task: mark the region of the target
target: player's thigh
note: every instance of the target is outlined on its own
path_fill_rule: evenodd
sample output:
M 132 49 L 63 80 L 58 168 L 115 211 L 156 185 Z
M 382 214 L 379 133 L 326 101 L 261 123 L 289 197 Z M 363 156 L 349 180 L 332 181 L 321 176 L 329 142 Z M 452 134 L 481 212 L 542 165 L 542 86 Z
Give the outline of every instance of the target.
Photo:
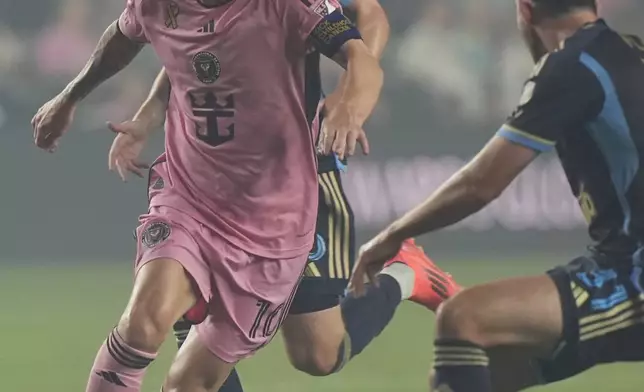
M 163 389 L 164 392 L 184 392 L 203 391 L 214 392 L 218 391 L 225 381 L 235 365 L 235 363 L 229 363 L 224 361 L 214 354 L 203 342 L 194 328 L 177 354 L 171 366 L 165 381 Z
M 471 287 L 461 292 L 446 302 L 439 310 L 437 322 L 437 331 L 440 338 L 450 338 L 470 340 L 486 348 L 509 345 L 521 345 L 546 355 L 550 354 L 561 337 L 562 329 L 561 304 L 558 291 L 552 279 L 546 275 L 541 276 L 514 278 Z
M 195 277 L 203 273 L 199 267 L 198 249 L 193 239 L 177 221 L 176 217 L 170 217 L 153 207 L 149 214 L 144 217 L 136 233 L 137 243 L 137 256 L 135 262 L 135 279 L 131 297 L 119 323 L 119 330 L 123 337 L 134 343 L 144 337 L 152 340 L 144 343 L 155 343 L 157 339 L 152 339 L 153 335 L 161 339 L 175 322 L 194 305 L 201 296 L 193 283 Z
M 630 257 L 624 258 L 613 258 L 603 255 L 592 255 L 577 258 L 567 265 L 550 271 L 550 275 L 557 284 L 562 297 L 564 328 L 560 348 L 555 355 L 540 362 L 542 377 L 545 382 L 553 382 L 572 377 L 598 364 L 620 362 L 644 361 L 644 302 L 642 268 L 634 264 Z
M 124 321 L 128 322 L 132 319 L 144 314 L 151 316 L 167 314 L 172 318 L 178 319 L 195 303 L 195 298 L 190 281 L 179 261 L 169 258 L 159 258 L 150 261 L 141 267 L 135 278 L 132 292 L 124 313 Z

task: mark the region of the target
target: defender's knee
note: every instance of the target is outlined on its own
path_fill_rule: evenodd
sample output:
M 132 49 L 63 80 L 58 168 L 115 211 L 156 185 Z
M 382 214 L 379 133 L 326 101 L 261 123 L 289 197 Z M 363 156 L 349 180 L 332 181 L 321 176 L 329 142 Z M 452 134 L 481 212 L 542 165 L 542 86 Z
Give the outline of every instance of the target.
M 303 347 L 296 353 L 291 353 L 290 358 L 291 364 L 298 370 L 313 376 L 326 376 L 332 374 L 336 369 L 338 363 L 341 359 L 338 352 L 340 348 L 327 345 L 322 345 L 317 344 Z
M 138 349 L 151 352 L 156 352 L 163 343 L 167 335 L 170 331 L 174 323 L 174 312 L 168 311 L 161 309 L 154 309 L 144 304 L 136 304 L 125 311 L 120 320 L 118 326 L 118 331 L 129 344 Z
M 437 337 L 445 339 L 454 339 L 463 340 L 483 346 L 486 343 L 485 332 L 481 327 L 482 324 L 480 319 L 483 315 L 478 308 L 476 296 L 467 290 L 465 290 L 448 300 L 438 309 L 437 316 Z

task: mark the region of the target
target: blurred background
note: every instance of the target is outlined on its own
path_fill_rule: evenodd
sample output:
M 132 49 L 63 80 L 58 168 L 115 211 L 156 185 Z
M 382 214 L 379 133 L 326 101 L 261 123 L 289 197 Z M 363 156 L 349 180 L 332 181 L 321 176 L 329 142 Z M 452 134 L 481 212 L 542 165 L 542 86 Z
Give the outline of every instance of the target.
M 107 170 L 107 154 L 112 136 L 103 124 L 130 118 L 145 95 L 160 65 L 149 48 L 129 67 L 89 97 L 78 110 L 74 126 L 56 155 L 45 154 L 33 147 L 30 120 L 37 108 L 60 90 L 82 68 L 104 28 L 120 14 L 125 1 L 71 0 L 26 1 L 1 0 L 0 31 L 0 219 L 0 310 L 0 379 L 6 391 L 82 391 L 96 349 L 119 315 L 131 285 L 132 231 L 146 206 L 145 182 L 137 179 L 125 184 Z M 392 25 L 392 36 L 382 63 L 387 76 L 381 101 L 367 128 L 373 155 L 352 159 L 344 181 L 356 214 L 361 241 L 423 199 L 479 149 L 513 109 L 532 64 L 515 28 L 514 1 L 508 0 L 381 0 Z M 510 275 L 538 273 L 583 251 L 586 241 L 583 221 L 554 155 L 541 157 L 495 204 L 453 229 L 419 240 L 428 253 L 466 285 Z M 402 307 L 392 327 L 342 374 L 321 380 L 301 375 L 288 367 L 279 339 L 240 369 L 248 391 L 425 391 L 430 360 L 433 316 L 412 305 Z M 611 391 L 632 391 L 639 388 L 635 367 L 621 366 L 601 368 L 570 382 L 546 388 L 552 391 L 574 391 L 594 385 L 609 386 Z M 640 0 L 603 0 L 602 15 L 620 31 L 644 35 L 644 3 Z M 173 350 L 171 344 L 151 372 L 145 391 L 157 391 Z M 328 62 L 323 67 L 325 83 L 332 87 L 340 74 L 336 66 Z M 160 153 L 164 144 L 159 137 L 146 152 L 150 160 Z

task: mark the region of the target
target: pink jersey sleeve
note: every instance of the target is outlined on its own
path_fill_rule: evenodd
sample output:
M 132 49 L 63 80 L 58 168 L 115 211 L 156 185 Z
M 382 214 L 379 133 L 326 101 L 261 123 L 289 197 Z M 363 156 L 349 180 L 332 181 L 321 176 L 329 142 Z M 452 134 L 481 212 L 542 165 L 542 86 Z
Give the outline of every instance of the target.
M 315 27 L 319 24 L 323 17 L 321 13 L 317 13 L 311 8 L 312 7 L 304 2 L 307 0 L 274 0 L 276 4 L 278 13 L 283 19 L 287 25 L 286 27 L 291 31 L 297 32 L 297 36 L 301 42 L 305 42 Z
M 149 42 L 146 36 L 142 26 L 139 22 L 136 13 L 135 0 L 127 0 L 126 7 L 119 18 L 118 25 L 121 32 L 127 37 L 133 41 L 147 43 Z

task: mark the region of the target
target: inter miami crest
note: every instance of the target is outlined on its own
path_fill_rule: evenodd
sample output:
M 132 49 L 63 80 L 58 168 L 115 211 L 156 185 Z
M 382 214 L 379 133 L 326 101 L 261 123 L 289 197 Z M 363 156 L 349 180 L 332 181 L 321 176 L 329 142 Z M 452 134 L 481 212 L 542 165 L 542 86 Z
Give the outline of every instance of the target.
M 195 55 L 192 60 L 192 65 L 198 79 L 205 84 L 212 84 L 219 78 L 221 71 L 221 66 L 217 57 L 212 53 L 203 51 L 205 52 L 200 52 Z
M 167 240 L 171 233 L 171 229 L 169 225 L 163 222 L 154 222 L 149 225 L 144 231 L 142 237 L 142 243 L 149 248 L 153 248 L 163 241 Z

